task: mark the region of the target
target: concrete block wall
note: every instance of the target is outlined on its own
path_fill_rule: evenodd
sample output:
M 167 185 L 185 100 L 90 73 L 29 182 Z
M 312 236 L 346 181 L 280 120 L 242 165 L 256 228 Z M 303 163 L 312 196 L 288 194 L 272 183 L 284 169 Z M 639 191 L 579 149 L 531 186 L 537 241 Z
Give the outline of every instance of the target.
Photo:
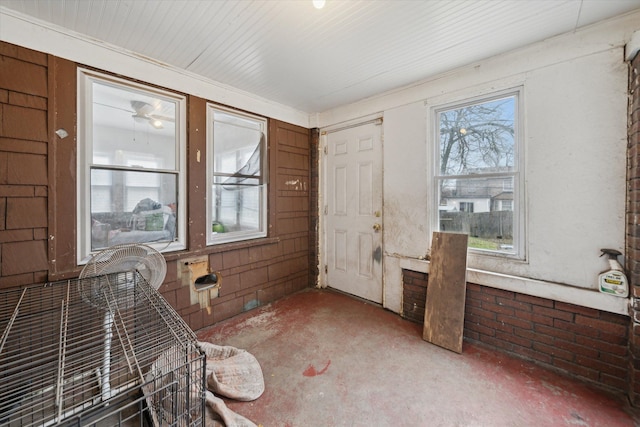
M 534 362 L 551 369 L 567 373 L 578 378 L 618 391 L 627 393 L 628 367 L 628 317 L 589 308 L 468 283 L 465 304 L 465 315 L 464 338 L 469 341 Z M 424 320 L 424 308 L 428 283 L 428 274 L 403 269 L 403 317 L 422 324 Z
M 47 251 L 48 223 L 47 203 L 48 183 L 47 153 L 48 149 L 48 59 L 46 54 L 0 42 L 0 120 L 0 287 L 12 286 L 43 281 L 47 279 L 48 261 Z

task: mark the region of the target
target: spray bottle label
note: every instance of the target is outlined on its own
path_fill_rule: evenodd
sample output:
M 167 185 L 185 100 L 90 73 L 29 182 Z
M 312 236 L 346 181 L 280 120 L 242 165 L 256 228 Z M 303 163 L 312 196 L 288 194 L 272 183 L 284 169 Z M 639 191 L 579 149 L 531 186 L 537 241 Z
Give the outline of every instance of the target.
M 626 276 L 621 272 L 613 270 L 602 273 L 599 277 L 600 291 L 605 293 L 609 293 L 618 296 L 624 296 L 628 291 Z

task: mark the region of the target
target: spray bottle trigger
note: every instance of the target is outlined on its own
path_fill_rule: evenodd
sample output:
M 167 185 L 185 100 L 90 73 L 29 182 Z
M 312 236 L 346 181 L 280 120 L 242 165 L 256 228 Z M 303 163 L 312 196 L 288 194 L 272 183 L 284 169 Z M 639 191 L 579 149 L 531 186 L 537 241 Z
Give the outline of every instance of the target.
M 609 256 L 610 259 L 617 259 L 618 255 L 619 256 L 623 254 L 619 251 L 614 249 L 610 249 L 604 248 L 605 249 L 601 249 L 601 253 L 600 257 L 604 256 L 605 254 Z

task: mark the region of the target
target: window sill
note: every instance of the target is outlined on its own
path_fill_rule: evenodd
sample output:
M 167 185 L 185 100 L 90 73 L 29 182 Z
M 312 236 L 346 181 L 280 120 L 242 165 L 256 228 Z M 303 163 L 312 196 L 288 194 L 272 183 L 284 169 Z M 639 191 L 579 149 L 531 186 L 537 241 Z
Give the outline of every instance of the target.
M 195 256 L 207 254 L 212 254 L 230 251 L 238 249 L 276 244 L 280 242 L 280 237 L 272 237 L 270 238 L 262 238 L 236 242 L 223 243 L 216 245 L 209 245 L 202 249 L 194 250 L 187 250 L 186 253 L 190 256 Z M 183 258 L 185 257 L 185 252 L 180 252 L 178 253 L 163 253 L 167 261 L 171 261 Z
M 264 238 L 265 237 L 248 240 L 233 242 L 221 243 L 207 246 L 208 250 L 206 251 L 210 253 L 215 253 L 228 251 L 237 249 L 241 249 L 249 247 L 264 245 L 276 244 L 280 241 L 280 237 Z
M 509 275 L 471 268 L 467 268 L 467 282 L 528 295 L 596 309 L 618 314 L 628 315 L 629 299 L 612 296 L 601 293 L 593 289 L 582 288 L 544 281 Z M 399 264 L 400 268 L 429 274 L 430 261 L 409 258 L 402 258 Z

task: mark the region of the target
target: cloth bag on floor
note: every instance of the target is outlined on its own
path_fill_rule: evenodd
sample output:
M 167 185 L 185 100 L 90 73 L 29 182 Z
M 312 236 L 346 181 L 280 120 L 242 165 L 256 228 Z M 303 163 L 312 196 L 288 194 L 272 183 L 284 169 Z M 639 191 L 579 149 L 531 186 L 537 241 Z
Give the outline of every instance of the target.
M 241 401 L 252 401 L 261 396 L 265 388 L 262 370 L 256 358 L 250 353 L 244 350 L 229 346 L 222 346 L 200 341 L 199 345 L 206 355 L 206 372 L 207 388 L 213 393 Z
M 212 392 L 207 390 L 206 393 L 206 402 L 208 406 L 207 415 L 208 415 L 205 421 L 205 427 L 257 427 L 256 424 L 242 416 L 230 410 L 221 398 L 215 396 Z

